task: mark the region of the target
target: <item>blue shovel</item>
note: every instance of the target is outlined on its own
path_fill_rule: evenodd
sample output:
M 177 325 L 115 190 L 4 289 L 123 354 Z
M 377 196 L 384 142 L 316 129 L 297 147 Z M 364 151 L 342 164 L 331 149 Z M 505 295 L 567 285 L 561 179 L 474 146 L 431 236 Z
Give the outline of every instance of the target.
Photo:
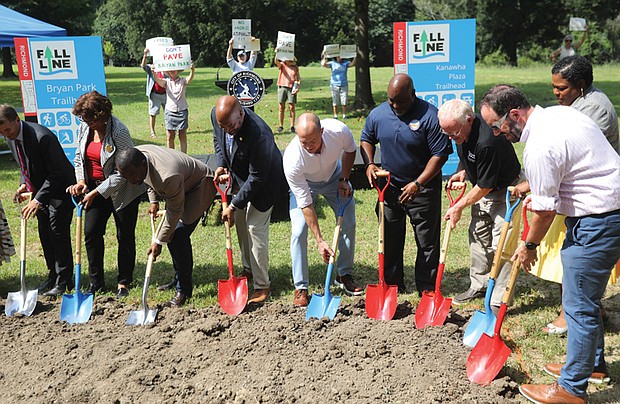
M 490 304 L 495 282 L 500 270 L 502 254 L 506 239 L 510 226 L 514 211 L 522 201 L 519 197 L 511 206 L 510 199 L 512 186 L 506 192 L 506 207 L 507 209 L 491 269 L 484 303 L 485 312 L 477 310 L 472 317 L 468 327 L 464 330 L 463 343 L 468 346 L 473 348 L 478 342 L 484 332 L 491 337 L 494 335 L 494 329 L 496 321 L 496 315 L 492 312 Z
M 83 205 L 78 203 L 72 196 L 73 203 L 76 207 L 77 218 L 76 233 L 75 278 L 75 289 L 74 294 L 63 294 L 61 303 L 60 316 L 60 320 L 71 324 L 78 323 L 84 323 L 88 321 L 92 312 L 93 300 L 93 294 L 83 294 L 80 289 L 81 255 L 82 233 L 82 219 Z
M 343 219 L 343 215 L 346 208 L 353 199 L 353 192 L 345 204 L 341 204 L 337 191 L 337 199 L 339 207 L 337 222 L 333 237 L 332 248 L 334 254 L 330 257 L 327 269 L 325 283 L 324 295 L 317 294 L 313 294 L 307 309 L 306 316 L 306 321 L 313 317 L 320 319 L 326 316 L 329 320 L 333 320 L 337 312 L 341 300 L 340 296 L 333 297 L 330 292 L 330 287 L 332 274 L 335 258 L 337 251 L 340 231 Z

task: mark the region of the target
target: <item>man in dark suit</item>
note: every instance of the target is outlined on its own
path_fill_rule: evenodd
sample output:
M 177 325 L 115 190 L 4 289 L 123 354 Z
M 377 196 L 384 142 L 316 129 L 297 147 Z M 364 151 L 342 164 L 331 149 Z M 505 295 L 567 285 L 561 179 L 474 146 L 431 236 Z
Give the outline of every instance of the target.
M 242 107 L 237 99 L 231 96 L 224 96 L 219 98 L 210 115 L 214 129 L 214 145 L 218 167 L 215 172 L 215 179 L 223 183 L 232 175 L 234 197 L 228 206 L 222 213 L 222 219 L 236 224 L 238 239 L 241 247 L 244 275 L 253 279 L 254 292 L 247 303 L 262 303 L 270 296 L 270 284 L 268 272 L 268 238 L 271 213 L 278 196 L 287 188 L 282 162 L 282 155 L 276 144 L 270 127 L 250 109 Z
M 159 209 L 158 195 L 166 200 L 166 212 L 161 229 L 147 252 L 155 257 L 159 256 L 163 245 L 167 243 L 176 273 L 176 296 L 165 305 L 177 307 L 183 305 L 192 295 L 193 252 L 190 237 L 197 225 L 204 211 L 208 209 L 212 203 L 216 192 L 212 177 L 205 164 L 179 151 L 155 145 L 141 145 L 135 148 L 124 149 L 118 152 L 116 159 L 117 171 L 131 184 L 138 185 L 144 182 L 149 187 L 147 191 L 150 200 L 149 215 L 155 215 Z
M 21 166 L 21 181 L 15 195 L 15 200 L 24 200 L 23 194 L 32 192 L 32 199 L 21 211 L 26 219 L 37 215 L 39 235 L 49 273 L 48 278 L 39 288 L 40 292 L 49 289 L 44 295 L 49 296 L 56 296 L 71 288 L 73 263 L 70 228 L 74 206 L 69 196 L 65 191 L 67 187 L 75 183 L 74 169 L 65 154 L 56 136 L 48 129 L 38 124 L 21 121 L 13 107 L 3 104 L 0 108 L 0 134 L 4 136 L 15 159 Z

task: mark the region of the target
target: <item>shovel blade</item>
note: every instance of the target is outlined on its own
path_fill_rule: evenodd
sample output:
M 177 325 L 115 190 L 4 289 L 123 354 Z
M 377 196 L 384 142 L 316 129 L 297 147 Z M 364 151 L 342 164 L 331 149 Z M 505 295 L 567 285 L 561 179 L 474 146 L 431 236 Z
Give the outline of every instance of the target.
M 150 309 L 146 309 L 138 310 L 131 311 L 127 320 L 125 324 L 128 325 L 145 325 L 153 323 L 156 319 L 158 311 L 157 309 Z
M 248 297 L 248 292 L 247 277 L 232 278 L 225 280 L 218 280 L 218 301 L 224 312 L 230 315 L 235 316 L 241 313 L 245 307 Z
M 306 316 L 306 320 L 313 318 L 321 319 L 326 316 L 329 320 L 333 320 L 337 313 L 338 308 L 340 304 L 341 298 L 340 296 L 326 296 L 317 294 L 313 294 L 307 309 Z
M 61 304 L 60 317 L 61 321 L 64 321 L 70 324 L 79 323 L 84 323 L 88 321 L 92 312 L 93 302 L 93 294 L 82 294 L 79 290 L 73 294 L 63 294 Z
M 491 383 L 503 367 L 507 359 L 510 355 L 511 351 L 505 344 L 499 334 L 491 337 L 486 334 L 482 334 L 479 341 L 469 355 L 466 366 L 468 379 L 472 382 L 482 385 L 487 385 Z
M 452 298 L 445 298 L 440 294 L 424 292 L 421 300 L 415 312 L 415 324 L 418 329 L 428 326 L 436 326 L 443 325 L 451 308 Z
M 10 317 L 17 313 L 27 316 L 31 315 L 36 307 L 37 301 L 38 290 L 31 290 L 26 292 L 26 297 L 24 301 L 24 294 L 22 291 L 16 292 L 12 292 L 8 293 L 6 302 L 5 307 L 5 312 L 6 316 Z
M 463 342 L 465 345 L 473 348 L 477 345 L 482 335 L 485 334 L 491 338 L 494 334 L 494 329 L 496 322 L 496 315 L 491 311 L 485 312 L 477 310 L 472 317 L 468 326 L 465 330 L 463 338 Z
M 395 313 L 397 306 L 397 299 L 398 287 L 395 285 L 390 285 L 384 284 L 384 286 L 380 285 L 368 285 L 366 291 L 366 297 L 365 308 L 368 317 L 378 320 L 391 320 Z

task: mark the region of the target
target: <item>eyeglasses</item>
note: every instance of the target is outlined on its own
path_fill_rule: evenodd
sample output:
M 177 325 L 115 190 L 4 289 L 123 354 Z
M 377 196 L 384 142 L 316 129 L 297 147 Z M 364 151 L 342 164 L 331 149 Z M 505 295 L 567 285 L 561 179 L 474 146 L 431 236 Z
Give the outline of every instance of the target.
M 461 134 L 463 127 L 464 129 L 465 124 L 463 124 L 460 129 L 456 132 L 446 132 L 445 130 L 441 129 L 441 132 L 445 135 L 451 138 L 453 138 L 457 137 Z
M 490 126 L 492 130 L 497 131 L 501 131 L 501 128 L 503 125 L 508 116 L 509 112 L 508 112 L 505 114 L 497 121 L 492 125 Z
M 571 40 L 565 40 L 565 43 L 570 43 L 573 41 Z

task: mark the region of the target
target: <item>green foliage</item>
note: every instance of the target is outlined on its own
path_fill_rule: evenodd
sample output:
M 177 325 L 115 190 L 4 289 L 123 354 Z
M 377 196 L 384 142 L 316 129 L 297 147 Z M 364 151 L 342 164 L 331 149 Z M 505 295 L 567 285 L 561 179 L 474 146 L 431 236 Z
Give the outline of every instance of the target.
M 38 0 L 3 0 L 2 5 L 16 10 L 27 15 L 46 22 L 66 29 L 68 35 L 91 35 L 92 31 L 92 25 L 97 7 L 101 4 L 101 0 L 67 0 L 50 2 Z
M 369 21 L 373 22 L 369 25 L 369 37 L 370 59 L 371 65 L 376 66 L 393 66 L 393 23 L 399 21 L 415 21 L 415 8 L 413 0 L 376 0 L 369 2 Z
M 497 66 L 508 65 L 509 61 L 507 56 L 501 49 L 497 49 L 496 51 L 489 53 L 480 60 L 479 64 L 483 66 Z
M 275 50 L 275 46 L 273 42 L 268 42 L 268 44 L 266 48 L 265 48 L 263 52 L 264 56 L 264 67 L 270 67 L 274 66 Z

